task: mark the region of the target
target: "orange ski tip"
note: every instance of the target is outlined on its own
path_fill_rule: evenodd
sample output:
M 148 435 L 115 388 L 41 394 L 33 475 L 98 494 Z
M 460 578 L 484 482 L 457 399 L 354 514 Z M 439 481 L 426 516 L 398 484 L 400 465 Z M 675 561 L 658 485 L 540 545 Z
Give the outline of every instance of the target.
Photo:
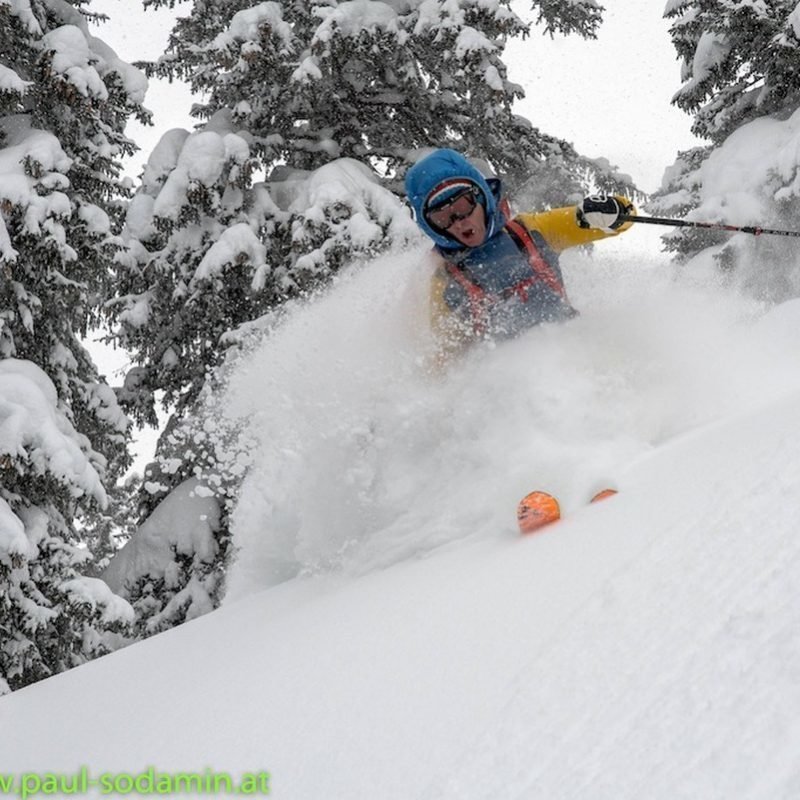
M 615 495 L 618 493 L 618 490 L 609 488 L 602 490 L 598 492 L 592 497 L 590 501 L 592 503 L 606 499 Z
M 517 510 L 517 516 L 520 532 L 524 534 L 531 533 L 560 518 L 560 507 L 556 498 L 546 492 L 534 491 L 529 494 L 520 501 Z

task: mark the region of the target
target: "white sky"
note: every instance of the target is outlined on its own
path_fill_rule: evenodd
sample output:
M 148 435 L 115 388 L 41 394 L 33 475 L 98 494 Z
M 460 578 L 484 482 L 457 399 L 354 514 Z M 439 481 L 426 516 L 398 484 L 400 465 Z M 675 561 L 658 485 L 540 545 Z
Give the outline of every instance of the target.
M 665 167 L 672 163 L 678 151 L 698 143 L 689 133 L 690 117 L 669 104 L 680 84 L 679 67 L 668 33 L 668 23 L 662 19 L 664 0 L 606 0 L 605 19 L 597 40 L 588 42 L 577 37 L 544 37 L 538 28 L 526 41 L 511 41 L 505 53 L 511 79 L 524 87 L 527 96 L 516 109 L 545 132 L 571 141 L 582 155 L 607 158 L 634 178 L 642 190 L 654 191 L 659 185 Z M 97 33 L 128 62 L 158 57 L 164 50 L 173 16 L 188 13 L 189 3 L 178 4 L 175 10 L 144 11 L 137 0 L 94 0 L 92 8 L 112 17 Z M 128 168 L 132 176 L 138 175 L 141 165 L 164 132 L 173 127 L 191 128 L 193 122 L 188 114 L 192 99 L 183 86 L 152 80 L 145 105 L 155 113 L 153 129 L 132 125 L 128 134 L 143 148 Z M 513 9 L 524 19 L 532 18 L 528 3 L 518 0 Z
M 700 143 L 690 132 L 691 118 L 669 103 L 680 86 L 680 66 L 668 33 L 669 22 L 662 18 L 664 0 L 605 0 L 604 22 L 595 41 L 587 41 L 575 36 L 550 39 L 536 30 L 527 41 L 512 41 L 505 52 L 511 78 L 523 86 L 527 96 L 517 107 L 519 112 L 544 131 L 572 142 L 581 154 L 594 158 L 603 156 L 632 176 L 643 190 L 653 192 L 659 187 L 664 169 L 674 161 L 677 152 Z M 524 19 L 530 19 L 529 3 L 518 1 L 513 4 L 515 12 Z
M 93 0 L 90 7 L 93 11 L 105 14 L 111 18 L 104 25 L 96 27 L 96 35 L 114 49 L 121 58 L 130 63 L 158 58 L 165 50 L 171 28 L 175 17 L 188 14 L 190 5 L 179 2 L 175 10 L 164 8 L 144 11 L 140 0 Z M 144 104 L 154 115 L 152 127 L 146 127 L 134 122 L 129 125 L 127 133 L 142 149 L 130 162 L 128 170 L 132 177 L 138 177 L 144 164 L 160 138 L 169 129 L 178 127 L 191 130 L 196 122 L 189 114 L 193 99 L 186 86 L 180 82 L 170 83 L 165 80 L 150 79 L 150 85 Z

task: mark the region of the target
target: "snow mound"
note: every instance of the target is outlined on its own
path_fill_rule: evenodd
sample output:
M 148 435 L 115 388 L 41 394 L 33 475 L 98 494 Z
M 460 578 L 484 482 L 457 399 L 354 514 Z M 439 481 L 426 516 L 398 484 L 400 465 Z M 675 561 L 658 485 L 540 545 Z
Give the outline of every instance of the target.
M 180 485 L 163 500 L 127 543 L 115 556 L 103 574 L 103 578 L 115 593 L 127 598 L 129 588 L 144 576 L 164 579 L 169 586 L 176 555 L 197 556 L 201 561 L 212 562 L 217 550 L 214 534 L 219 525 L 219 504 L 209 491 L 195 479 L 189 479 Z

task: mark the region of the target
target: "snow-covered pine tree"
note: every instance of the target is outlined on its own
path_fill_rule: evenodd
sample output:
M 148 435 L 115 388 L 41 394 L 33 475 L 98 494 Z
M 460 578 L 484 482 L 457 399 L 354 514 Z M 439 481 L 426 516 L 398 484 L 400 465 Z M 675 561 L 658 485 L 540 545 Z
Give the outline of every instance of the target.
M 216 517 L 231 489 L 215 447 L 223 434 L 213 435 L 197 411 L 201 393 L 226 356 L 226 334 L 265 312 L 288 288 L 285 269 L 267 267 L 267 258 L 278 248 L 277 264 L 287 250 L 288 216 L 275 206 L 266 190 L 251 179 L 255 163 L 246 133 L 238 135 L 229 112 L 221 111 L 195 132 L 175 129 L 164 134 L 148 160 L 139 187 L 128 209 L 123 236 L 126 246 L 117 256 L 118 296 L 107 308 L 118 325 L 118 341 L 135 356 L 138 365 L 129 371 L 119 397 L 139 423 L 156 424 L 156 394 L 172 413 L 158 443 L 157 459 L 148 466 L 138 505 L 139 529 L 103 576 L 114 588 L 130 600 L 137 612 L 136 631 L 145 636 L 209 610 L 219 600 L 227 540 L 226 530 L 218 524 L 209 529 L 207 504 L 202 498 L 209 484 L 214 486 Z M 143 571 L 135 554 L 144 548 L 149 552 Z M 188 532 L 176 542 L 176 530 Z
M 90 34 L 83 3 L 60 0 L 8 0 L 0 4 L 0 298 L 0 365 L 7 371 L 0 396 L 0 446 L 3 476 L 1 491 L 4 529 L 14 537 L 0 543 L 0 689 L 19 687 L 104 651 L 103 632 L 108 622 L 119 623 L 119 608 L 131 610 L 112 594 L 101 595 L 99 582 L 80 576 L 90 555 L 81 544 L 95 507 L 105 505 L 106 492 L 129 461 L 127 449 L 129 423 L 81 341 L 96 322 L 111 278 L 120 195 L 120 159 L 135 147 L 122 133 L 130 115 L 146 116 L 141 106 L 147 83 L 141 72 L 119 60 L 110 48 Z M 43 414 L 38 427 L 33 409 Z
M 535 182 L 537 203 L 564 204 L 587 188 L 622 189 L 622 184 L 606 164 L 581 158 L 567 142 L 539 131 L 511 109 L 523 90 L 509 80 L 502 56 L 507 39 L 528 34 L 529 26 L 511 11 L 508 0 L 321 1 L 197 0 L 175 24 L 165 56 L 142 67 L 151 75 L 185 79 L 200 98 L 192 113 L 205 124 L 194 133 L 170 132 L 153 155 L 128 215 L 128 249 L 120 258 L 120 295 L 113 306 L 123 342 L 138 362 L 125 384 L 129 407 L 140 419 L 153 421 L 155 394 L 162 392 L 172 415 L 146 479 L 145 516 L 191 478 L 212 486 L 222 504 L 218 559 L 225 562 L 226 513 L 239 476 L 240 453 L 232 454 L 232 465 L 219 463 L 231 432 L 207 433 L 207 421 L 192 405 L 224 359 L 227 344 L 241 339 L 233 332 L 266 311 L 325 282 L 342 264 L 417 234 L 397 195 L 405 169 L 425 148 L 452 146 L 482 159 L 513 187 Z M 175 550 L 151 577 L 129 572 L 130 599 L 161 625 L 166 621 L 159 608 L 173 608 L 172 622 L 181 620 L 174 602 L 191 574 L 199 577 L 195 584 L 218 590 L 205 565 Z M 594 35 L 602 9 L 592 0 L 538 0 L 533 4 L 547 30 Z M 201 139 L 221 153 L 234 141 L 237 147 L 204 173 L 205 155 L 195 153 Z M 172 0 L 146 0 L 145 6 L 172 5 Z M 197 608 L 196 591 L 185 608 Z
M 777 121 L 788 118 L 800 105 L 800 4 L 795 0 L 743 0 L 733 3 L 722 0 L 669 0 L 664 15 L 674 21 L 669 32 L 682 63 L 682 84 L 672 101 L 694 117 L 693 132 L 710 143 L 679 155 L 650 208 L 659 213 L 682 215 L 694 209 L 708 209 L 703 218 L 729 221 L 735 224 L 792 224 L 797 217 L 796 191 L 787 189 L 795 178 L 791 167 L 771 171 L 769 153 L 753 153 L 754 167 L 750 174 L 757 172 L 759 158 L 763 165 L 763 180 L 757 188 L 764 202 L 759 208 L 760 217 L 730 217 L 736 207 L 709 180 L 720 171 L 710 159 L 731 141 L 731 136 L 755 121 L 771 118 Z M 709 247 L 728 241 L 728 235 L 682 229 L 665 237 L 666 246 L 684 260 Z M 734 265 L 736 252 L 750 259 L 756 243 L 739 238 L 715 253 L 725 268 Z M 782 249 L 784 243 L 759 240 L 758 247 Z
M 76 431 L 51 379 L 30 360 L 6 358 L 0 360 L 0 535 L 0 695 L 108 652 L 119 643 L 119 633 L 132 624 L 135 614 L 127 602 L 112 593 L 103 581 L 86 575 L 90 556 L 75 529 L 76 504 L 94 502 L 105 506 L 106 496 L 97 468 L 98 456 L 87 445 L 86 436 Z
M 267 199 L 254 188 L 251 176 L 255 164 L 246 138 L 237 134 L 229 124 L 229 114 L 221 113 L 195 133 L 177 129 L 165 133 L 149 158 L 138 189 L 127 211 L 124 236 L 127 247 L 117 255 L 117 298 L 106 307 L 119 326 L 119 342 L 134 355 L 139 366 L 129 372 L 119 398 L 141 423 L 155 424 L 155 392 L 162 391 L 164 404 L 175 411 L 178 420 L 195 402 L 210 370 L 217 366 L 221 357 L 220 338 L 228 331 L 264 312 L 277 298 L 279 278 L 264 291 L 261 281 L 268 250 L 274 248 L 278 233 Z
M 249 135 L 232 131 L 229 113 L 221 111 L 193 134 L 175 129 L 164 136 L 149 159 L 140 188 L 129 207 L 124 236 L 129 246 L 117 255 L 120 296 L 108 306 L 119 323 L 119 339 L 141 362 L 129 372 L 119 398 L 141 422 L 154 421 L 156 393 L 161 393 L 172 414 L 159 440 L 156 460 L 148 466 L 140 506 L 142 527 L 104 575 L 137 608 L 139 633 L 153 633 L 211 608 L 220 598 L 228 543 L 227 516 L 246 461 L 239 432 L 226 429 L 218 414 L 208 412 L 221 366 L 246 345 L 249 323 L 285 300 L 319 284 L 346 258 L 373 252 L 384 239 L 402 242 L 417 232 L 395 196 L 380 186 L 374 171 L 353 159 L 339 159 L 314 171 L 285 171 L 278 183 L 252 182 Z M 218 501 L 213 543 L 209 543 L 208 513 L 200 499 L 209 490 Z M 159 535 L 169 540 L 176 528 L 190 532 L 167 547 Z M 132 555 L 145 548 L 151 554 L 144 560 Z
M 723 0 L 671 0 L 665 11 L 665 18 L 674 19 L 670 31 L 676 51 L 682 62 L 682 85 L 673 100 L 681 108 L 694 115 L 693 133 L 717 145 L 743 124 L 756 118 L 782 112 L 800 105 L 800 63 L 797 56 L 800 39 L 800 11 L 796 0 L 743 0 L 733 3 Z
M 560 203 L 592 176 L 597 184 L 613 185 L 615 178 L 604 166 L 581 158 L 568 143 L 539 131 L 512 111 L 513 102 L 523 95 L 521 87 L 509 81 L 502 55 L 508 38 L 527 35 L 530 27 L 511 11 L 509 0 L 472 0 L 387 3 L 362 0 L 290 3 L 205 0 L 176 22 L 166 56 L 144 67 L 154 75 L 183 78 L 207 100 L 194 106 L 193 113 L 205 120 L 223 108 L 233 112 L 235 124 L 252 134 L 254 150 L 267 172 L 278 163 L 297 169 L 314 169 L 339 156 L 357 159 L 379 168 L 390 179 L 405 168 L 409 153 L 421 148 L 452 146 L 486 160 L 493 169 L 520 183 L 544 166 L 560 173 L 560 181 L 549 180 L 542 201 Z M 548 31 L 575 32 L 587 37 L 594 36 L 603 9 L 592 0 L 537 0 L 532 4 Z M 153 0 L 145 5 L 167 5 L 170 0 Z

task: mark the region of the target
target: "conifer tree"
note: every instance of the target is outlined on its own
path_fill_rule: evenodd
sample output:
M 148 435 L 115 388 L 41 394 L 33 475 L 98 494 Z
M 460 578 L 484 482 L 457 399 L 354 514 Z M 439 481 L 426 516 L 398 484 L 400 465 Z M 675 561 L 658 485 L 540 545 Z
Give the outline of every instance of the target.
M 280 162 L 297 169 L 314 169 L 334 158 L 348 157 L 402 171 L 410 153 L 422 147 L 453 146 L 486 161 L 496 171 L 520 183 L 541 169 L 557 170 L 561 181 L 549 181 L 542 202 L 560 203 L 583 187 L 588 177 L 612 189 L 614 177 L 595 163 L 581 158 L 565 141 L 544 134 L 512 111 L 513 102 L 523 95 L 521 87 L 509 81 L 501 55 L 508 38 L 527 35 L 530 27 L 511 11 L 508 1 L 413 2 L 397 6 L 361 0 L 316 3 L 303 0 L 288 3 L 212 2 L 194 3 L 190 14 L 177 20 L 166 56 L 144 68 L 155 75 L 183 78 L 208 100 L 195 105 L 193 113 L 205 120 L 223 108 L 232 111 L 235 124 L 252 134 L 254 150 L 267 170 Z M 533 4 L 547 31 L 572 32 L 594 37 L 603 9 L 592 1 L 539 0 Z M 152 6 L 164 5 L 168 0 L 154 0 Z
M 694 115 L 693 133 L 718 145 L 742 124 L 756 118 L 800 106 L 800 63 L 797 56 L 800 43 L 800 15 L 795 0 L 743 0 L 734 4 L 723 0 L 671 0 L 665 11 L 665 17 L 674 20 L 670 32 L 677 53 L 682 62 L 682 85 L 673 100 L 682 109 Z
M 120 623 L 131 610 L 94 580 L 80 576 L 89 569 L 83 541 L 108 491 L 128 463 L 128 421 L 81 341 L 99 320 L 104 296 L 109 291 L 120 213 L 120 159 L 135 147 L 122 133 L 130 115 L 147 116 L 141 107 L 147 79 L 91 34 L 79 1 L 0 2 L 0 272 L 0 367 L 5 368 L 0 395 L 0 447 L 3 476 L 0 498 L 6 537 L 0 537 L 0 688 L 16 688 L 107 650 L 106 627 Z M 40 426 L 31 415 L 35 408 L 42 415 Z
M 651 207 L 657 212 L 679 216 L 699 206 L 704 188 L 703 165 L 734 133 L 752 121 L 765 117 L 786 118 L 800 106 L 800 7 L 795 0 L 744 0 L 734 3 L 717 0 L 670 0 L 664 14 L 673 21 L 670 31 L 675 49 L 682 62 L 682 84 L 672 101 L 694 117 L 692 132 L 709 143 L 678 155 Z M 725 243 L 729 237 L 719 233 L 682 230 L 665 236 L 666 246 L 684 260 L 706 248 Z M 784 190 L 779 201 L 766 210 L 774 222 L 790 221 L 797 209 Z M 734 248 L 726 247 L 717 256 L 724 267 L 732 267 Z M 787 184 L 780 180 L 766 189 L 776 197 Z M 731 220 L 740 224 L 765 223 L 761 220 Z M 762 248 L 779 244 L 760 243 Z M 743 248 L 750 252 L 751 243 Z
M 292 170 L 277 185 L 249 180 L 252 158 L 247 134 L 233 132 L 229 114 L 221 110 L 195 133 L 177 130 L 166 133 L 149 159 L 140 188 L 129 207 L 124 234 L 127 247 L 117 255 L 119 297 L 109 306 L 119 324 L 118 338 L 141 362 L 129 372 L 119 398 L 141 423 L 155 420 L 157 392 L 173 411 L 159 440 L 156 459 L 148 466 L 139 505 L 141 527 L 129 549 L 132 553 L 144 538 L 155 541 L 153 516 L 173 515 L 172 495 L 189 481 L 199 481 L 199 492 L 211 490 L 219 502 L 222 523 L 217 527 L 213 564 L 202 553 L 157 546 L 150 573 L 140 574 L 128 553 L 120 554 L 107 575 L 138 611 L 138 631 L 153 633 L 219 601 L 229 540 L 227 521 L 247 457 L 239 432 L 225 429 L 217 414 L 209 411 L 224 363 L 232 360 L 248 340 L 248 325 L 269 309 L 320 284 L 346 260 L 373 252 L 386 241 L 405 241 L 417 232 L 395 196 L 379 185 L 376 174 L 353 159 L 339 159 L 312 172 Z M 208 552 L 206 527 L 187 503 L 181 525 L 201 532 L 189 538 Z

